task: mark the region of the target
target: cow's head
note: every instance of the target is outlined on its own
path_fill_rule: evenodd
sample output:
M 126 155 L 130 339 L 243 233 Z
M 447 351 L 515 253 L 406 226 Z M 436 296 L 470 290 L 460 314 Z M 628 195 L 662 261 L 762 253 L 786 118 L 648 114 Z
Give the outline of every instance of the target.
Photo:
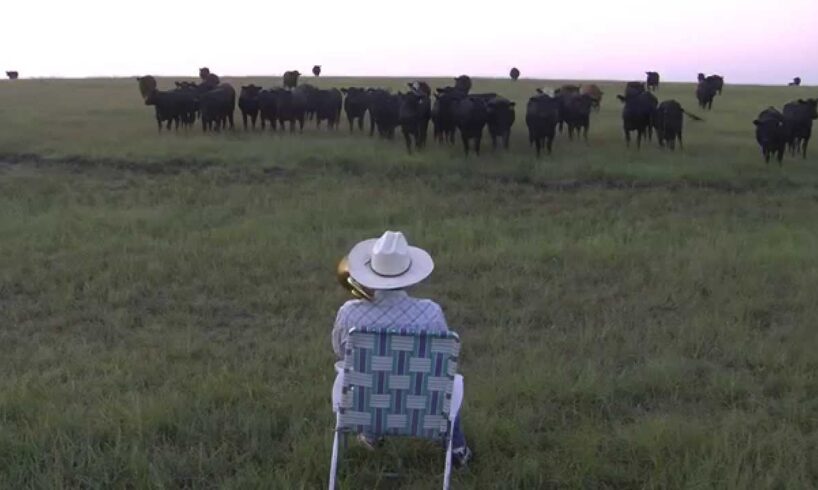
M 461 75 L 454 79 L 455 83 L 455 88 L 464 92 L 467 93 L 471 90 L 472 86 L 472 82 L 469 76 L 465 75 Z
M 199 78 L 205 81 L 210 74 L 210 71 L 208 67 L 202 67 L 200 68 L 199 69 Z
M 251 84 L 246 86 L 241 86 L 241 90 L 240 95 L 243 97 L 250 97 L 257 96 L 262 89 L 262 87 L 253 85 L 255 84 Z
M 147 102 L 148 97 L 155 93 L 157 89 L 157 82 L 153 76 L 148 75 L 141 77 L 136 77 L 141 95 Z
M 808 99 L 804 100 L 800 99 L 799 98 L 798 103 L 807 106 L 809 116 L 813 119 L 818 119 L 818 99 Z

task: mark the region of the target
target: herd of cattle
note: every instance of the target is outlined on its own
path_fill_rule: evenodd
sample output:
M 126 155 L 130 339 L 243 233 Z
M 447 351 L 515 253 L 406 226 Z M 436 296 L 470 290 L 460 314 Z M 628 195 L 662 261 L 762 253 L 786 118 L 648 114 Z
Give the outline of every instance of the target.
M 426 82 L 411 82 L 407 91 L 394 94 L 384 89 L 358 87 L 319 89 L 311 85 L 298 83 L 300 72 L 286 71 L 281 87 L 266 89 L 252 84 L 241 87 L 238 97 L 234 88 L 203 67 L 199 72 L 200 83 L 177 82 L 174 90 L 160 91 L 153 76 L 137 77 L 145 104 L 154 106 L 158 130 L 192 126 L 199 119 L 204 132 L 234 128 L 234 111 L 238 101 L 244 129 L 275 129 L 303 130 L 305 121 L 314 120 L 317 128 L 325 122 L 330 129 L 338 128 L 344 111 L 351 131 L 364 131 L 364 121 L 368 113 L 370 137 L 377 131 L 382 138 L 392 139 L 400 126 L 408 152 L 425 147 L 430 122 L 433 127 L 433 137 L 437 142 L 454 143 L 458 132 L 466 155 L 472 150 L 479 155 L 483 133 L 487 127 L 494 149 L 500 144 L 508 149 L 511 129 L 516 119 L 515 102 L 496 93 L 473 93 L 471 80 L 466 74 L 455 78 L 453 86 L 437 88 L 434 92 Z M 592 112 L 599 109 L 603 93 L 596 84 L 566 85 L 553 90 L 538 89 L 527 101 L 525 117 L 530 142 L 539 156 L 544 148 L 550 154 L 556 134 L 566 128 L 569 137 L 582 136 L 587 140 Z M 623 104 L 622 118 L 626 144 L 630 145 L 632 132 L 636 134 L 636 145 L 641 148 L 642 139 L 652 139 L 654 131 L 660 146 L 674 150 L 677 142 L 683 145 L 683 120 L 685 115 L 695 120 L 703 120 L 688 112 L 675 100 L 659 101 L 655 95 L 660 85 L 660 75 L 655 72 L 647 72 L 647 81 L 627 82 L 623 95 L 616 95 Z M 801 151 L 805 158 L 813 121 L 817 118 L 816 99 L 792 101 L 780 111 L 771 107 L 762 112 L 755 121 L 757 139 L 766 161 L 775 153 L 780 164 L 787 147 L 794 153 Z M 725 89 L 722 76 L 699 74 L 696 95 L 701 110 L 712 110 L 714 98 Z M 519 76 L 519 70 L 511 69 L 512 80 Z M 320 65 L 312 69 L 315 76 L 320 75 Z

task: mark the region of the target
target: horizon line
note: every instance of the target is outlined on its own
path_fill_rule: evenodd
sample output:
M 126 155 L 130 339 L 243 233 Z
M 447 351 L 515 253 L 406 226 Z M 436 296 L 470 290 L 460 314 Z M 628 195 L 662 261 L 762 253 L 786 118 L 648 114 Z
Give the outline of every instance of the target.
M 311 74 L 301 74 L 298 80 L 338 79 L 454 79 L 455 76 L 447 75 L 323 75 L 317 77 Z M 57 76 L 53 75 L 22 77 L 15 80 L 3 78 L 0 81 L 15 82 L 29 80 L 81 80 L 104 79 L 127 79 L 146 74 L 133 74 L 131 75 L 98 75 L 76 76 Z M 645 81 L 641 78 L 637 79 L 633 78 L 628 79 L 622 78 L 576 78 L 566 77 L 550 78 L 520 77 L 517 81 L 553 81 L 562 82 L 571 81 L 613 83 L 626 83 L 632 81 Z M 730 83 L 726 76 L 726 85 L 738 86 L 790 87 L 789 85 L 760 82 L 744 82 Z M 256 74 L 243 74 L 241 75 L 220 75 L 220 78 L 281 78 L 283 74 L 262 75 Z M 177 74 L 152 75 L 161 79 L 173 78 L 182 79 L 199 79 L 197 75 Z M 505 80 L 515 82 L 510 77 L 469 75 L 471 79 L 496 80 Z M 697 84 L 695 80 L 662 79 L 660 83 L 677 84 Z M 802 84 L 794 88 L 807 88 L 818 87 L 813 85 Z

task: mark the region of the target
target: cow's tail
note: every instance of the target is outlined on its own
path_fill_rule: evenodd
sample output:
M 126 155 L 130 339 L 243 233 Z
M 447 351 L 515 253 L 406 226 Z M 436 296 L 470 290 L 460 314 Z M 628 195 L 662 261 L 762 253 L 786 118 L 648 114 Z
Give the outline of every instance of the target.
M 685 110 L 683 110 L 683 113 L 692 119 L 696 121 L 704 121 L 704 119 L 700 117 Z

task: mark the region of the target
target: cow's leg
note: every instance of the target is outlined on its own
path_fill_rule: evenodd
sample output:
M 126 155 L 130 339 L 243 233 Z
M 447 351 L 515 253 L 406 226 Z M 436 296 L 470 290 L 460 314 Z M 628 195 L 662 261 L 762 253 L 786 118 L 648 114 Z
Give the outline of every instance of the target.
M 475 141 L 475 152 L 479 157 L 480 152 L 482 136 L 482 132 L 476 136 Z
M 158 117 L 156 119 L 158 127 L 158 132 L 161 133 L 163 124 L 162 120 Z
M 805 160 L 807 156 L 807 150 L 809 139 L 809 136 L 803 139 L 801 148 L 802 152 L 802 156 Z
M 555 136 L 551 135 L 547 137 L 546 145 L 548 154 L 551 155 L 552 153 L 552 149 L 554 137 Z
M 258 113 L 253 113 L 252 115 L 251 113 L 252 128 L 255 132 L 258 115 Z
M 510 147 L 510 130 L 507 130 L 504 135 L 503 140 L 504 145 L 504 149 L 508 150 Z
M 492 147 L 493 151 L 496 151 L 497 147 L 497 137 L 495 134 L 491 134 L 492 143 Z
M 683 140 L 683 136 L 681 131 L 680 131 L 677 136 L 678 136 L 680 150 L 684 150 Z
M 402 128 L 402 132 L 404 137 L 407 151 L 410 155 L 412 153 L 411 146 L 411 138 L 410 131 L 406 128 Z
M 641 143 L 644 131 L 645 130 L 639 129 L 641 130 L 637 130 L 637 149 L 641 149 Z
M 464 149 L 464 153 L 467 157 L 469 153 L 469 140 L 467 136 L 462 132 L 461 131 L 461 136 Z
M 532 135 L 531 139 L 531 143 L 533 143 L 536 149 L 536 155 L 539 159 L 541 152 L 541 147 L 543 146 L 544 140 L 538 137 L 534 138 Z
M 589 127 L 589 123 L 586 123 L 583 129 L 583 133 L 584 139 L 587 144 L 588 141 L 588 135 Z
M 624 129 L 625 140 L 626 142 L 626 147 L 630 147 L 631 139 L 630 132 L 626 129 Z

